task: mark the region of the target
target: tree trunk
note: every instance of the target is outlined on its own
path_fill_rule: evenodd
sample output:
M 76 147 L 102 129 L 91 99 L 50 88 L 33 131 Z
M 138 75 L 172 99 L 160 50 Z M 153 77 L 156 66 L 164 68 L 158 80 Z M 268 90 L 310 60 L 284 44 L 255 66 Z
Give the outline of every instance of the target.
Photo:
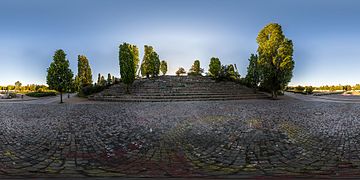
M 63 103 L 62 92 L 60 92 L 60 101 L 61 99 L 60 103 Z
M 275 99 L 273 100 L 277 99 L 277 91 L 273 90 L 272 91 L 272 99 Z

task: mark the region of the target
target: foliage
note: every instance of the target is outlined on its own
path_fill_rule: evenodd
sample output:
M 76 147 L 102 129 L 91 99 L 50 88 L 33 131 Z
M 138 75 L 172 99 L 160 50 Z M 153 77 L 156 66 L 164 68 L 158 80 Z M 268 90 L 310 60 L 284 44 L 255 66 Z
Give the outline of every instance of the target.
M 167 71 L 167 62 L 164 60 L 162 60 L 160 64 L 160 71 L 161 71 L 163 75 L 165 75 Z
M 47 70 L 47 85 L 48 83 L 50 89 L 53 89 L 59 92 L 60 92 L 60 101 L 62 104 L 62 93 L 68 91 L 71 87 L 72 80 L 73 74 L 70 68 L 69 67 L 69 62 L 66 58 L 66 55 L 64 51 L 60 49 L 56 51 L 54 56 L 53 57 L 53 61 L 50 65 L 50 66 Z
M 199 76 L 201 76 L 204 71 L 200 66 L 200 62 L 199 60 L 195 60 L 194 63 L 190 69 L 188 73 L 188 75 Z
M 148 79 L 151 74 L 152 70 L 150 69 L 152 69 L 151 65 L 152 67 L 151 56 L 152 52 L 154 51 L 152 46 L 144 45 L 144 53 L 143 60 L 141 66 L 141 74 L 142 76 L 146 76 Z
M 150 59 L 151 57 L 151 64 L 150 68 L 151 67 L 149 71 L 152 76 L 153 77 L 157 77 L 160 72 L 160 59 L 158 54 L 154 51 L 151 54 Z
M 43 92 L 31 92 L 26 94 L 27 96 L 34 97 L 43 97 L 52 96 L 56 96 L 56 92 L 52 91 L 47 91 Z
M 106 86 L 107 85 L 107 81 L 105 80 L 104 76 L 101 76 L 100 82 L 99 85 L 102 86 Z
M 235 71 L 234 65 L 230 64 L 231 65 L 223 65 L 221 68 L 219 75 L 217 79 L 219 80 L 223 80 L 234 81 L 239 78 L 240 78 L 240 76 L 237 71 Z
M 109 85 L 113 84 L 112 81 L 112 77 L 110 73 L 108 73 L 107 81 L 107 85 Z
M 252 88 L 257 88 L 260 82 L 260 70 L 258 66 L 258 56 L 254 54 L 251 54 L 250 58 L 247 60 L 249 60 L 249 64 L 247 68 L 247 74 L 245 78 L 246 82 L 247 85 Z
M 135 45 L 131 45 L 126 43 L 123 43 L 119 48 L 119 58 L 120 72 L 122 80 L 127 86 L 126 90 L 128 94 L 129 92 L 129 86 L 134 82 L 136 74 L 136 71 L 137 65 L 139 57 L 138 56 L 138 49 Z
M 106 87 L 105 86 L 93 85 L 87 85 L 89 86 L 82 87 L 79 93 L 80 98 L 81 97 L 85 97 L 90 95 L 96 93 L 103 91 Z
M 179 76 L 182 74 L 186 74 L 186 72 L 184 68 L 182 67 L 181 67 L 176 71 L 176 75 Z
M 89 62 L 86 56 L 82 55 L 78 55 L 78 71 L 77 78 L 78 76 L 79 87 L 83 87 L 89 85 L 93 83 L 92 80 L 92 72 L 90 67 Z
M 23 84 L 19 81 L 16 81 L 15 84 L 15 90 L 20 90 L 20 89 L 22 85 Z
M 294 92 L 299 93 L 303 93 L 305 89 L 305 87 L 298 85 L 300 86 L 298 86 L 294 88 Z
M 305 93 L 308 94 L 312 94 L 314 90 L 315 89 L 311 86 L 305 86 Z
M 282 29 L 280 25 L 275 23 L 271 23 L 264 27 L 259 33 L 257 38 L 259 58 L 258 60 L 261 71 L 260 80 L 262 86 L 270 91 L 271 91 L 273 99 L 277 97 L 277 92 L 284 89 L 290 81 L 292 77 L 292 72 L 294 68 L 293 53 L 293 45 L 292 41 L 286 38 L 283 34 Z
M 221 63 L 219 59 L 219 58 L 212 57 L 210 61 L 209 68 L 209 75 L 214 78 L 218 78 L 220 73 L 221 67 Z
M 344 87 L 343 85 L 343 90 L 346 91 L 351 91 L 352 89 L 353 88 L 349 85 L 345 85 Z

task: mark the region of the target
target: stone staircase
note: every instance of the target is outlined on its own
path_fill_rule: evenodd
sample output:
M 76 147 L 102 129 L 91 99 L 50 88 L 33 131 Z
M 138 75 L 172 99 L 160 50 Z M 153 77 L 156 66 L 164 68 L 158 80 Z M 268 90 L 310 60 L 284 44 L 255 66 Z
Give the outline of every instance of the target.
M 217 82 L 208 77 L 176 76 L 161 76 L 155 79 L 146 79 L 136 80 L 130 89 L 131 94 L 126 94 L 126 85 L 122 83 L 116 84 L 101 92 L 89 97 L 90 100 L 103 101 L 117 101 L 140 102 L 159 102 L 182 101 L 205 101 L 228 100 L 257 99 L 269 98 L 266 94 L 259 92 L 256 94 L 250 89 L 242 85 L 232 82 Z

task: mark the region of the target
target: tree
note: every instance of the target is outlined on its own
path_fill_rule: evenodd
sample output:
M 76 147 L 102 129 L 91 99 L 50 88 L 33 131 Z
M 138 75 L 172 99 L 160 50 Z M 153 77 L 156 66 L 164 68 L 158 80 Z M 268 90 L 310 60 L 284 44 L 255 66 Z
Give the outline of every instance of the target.
M 160 72 L 160 60 L 159 56 L 154 50 L 152 46 L 145 45 L 144 48 L 145 51 L 143 59 L 141 66 L 141 75 L 146 77 L 149 78 L 151 74 L 152 77 L 157 77 Z
M 294 68 L 293 53 L 293 45 L 292 41 L 286 38 L 283 33 L 282 29 L 280 25 L 275 23 L 271 23 L 264 27 L 259 33 L 257 38 L 259 59 L 258 60 L 261 71 L 261 86 L 270 91 L 271 91 L 272 97 L 276 100 L 278 91 L 284 89 L 290 81 L 292 77 L 292 72 Z
M 255 93 L 260 81 L 260 70 L 258 64 L 258 56 L 253 54 L 252 53 L 249 59 L 249 64 L 247 68 L 247 74 L 245 78 L 247 84 L 252 88 L 254 88 L 255 91 Z
M 80 88 L 90 85 L 93 83 L 92 78 L 92 72 L 90 67 L 89 62 L 86 56 L 82 55 L 78 55 L 78 75 L 77 75 L 79 83 L 79 89 L 77 90 L 80 90 Z
M 107 82 L 104 77 L 105 76 L 101 76 L 99 85 L 102 86 L 106 86 Z
M 71 86 L 73 74 L 70 68 L 69 67 L 69 62 L 66 58 L 66 53 L 62 50 L 60 49 L 56 51 L 54 56 L 53 57 L 53 62 L 52 62 L 47 70 L 47 85 L 48 83 L 50 89 L 54 89 L 60 93 L 60 103 L 63 103 L 62 97 L 62 93 L 68 90 Z
M 107 85 L 111 85 L 112 83 L 112 77 L 110 73 L 108 73 L 107 81 Z
M 101 83 L 101 74 L 99 73 L 98 75 L 97 84 L 100 85 Z
M 126 92 L 130 94 L 129 87 L 133 82 L 134 82 L 136 74 L 136 70 L 138 62 L 139 56 L 138 58 L 139 53 L 138 49 L 135 45 L 131 45 L 126 43 L 123 43 L 123 44 L 119 46 L 119 56 L 120 74 L 123 82 L 127 85 L 126 88 Z
M 76 92 L 77 90 L 79 93 L 82 87 L 80 85 L 80 80 L 77 74 L 74 79 L 73 85 Z
M 152 75 L 152 77 L 157 77 L 160 72 L 160 59 L 158 54 L 154 51 L 151 54 L 150 59 L 151 57 L 151 62 L 150 66 L 151 68 L 149 70 Z
M 235 71 L 234 65 L 230 64 L 231 65 L 225 65 L 221 66 L 221 69 L 217 79 L 220 80 L 228 80 L 232 81 L 238 79 L 240 76 L 237 71 Z
M 160 64 L 160 71 L 161 71 L 163 75 L 165 75 L 167 71 L 167 62 L 163 60 L 162 60 Z
M 19 81 L 16 81 L 15 84 L 15 90 L 20 90 L 20 89 L 22 85 L 23 84 Z
M 209 68 L 209 75 L 213 77 L 214 78 L 218 78 L 221 68 L 221 63 L 219 59 L 219 58 L 212 57 L 210 61 Z
M 200 67 L 200 62 L 199 60 L 195 60 L 194 63 L 190 69 L 188 73 L 188 75 L 201 76 L 201 74 L 202 74 L 204 70 Z
M 186 72 L 184 68 L 182 67 L 181 67 L 176 71 L 176 75 L 179 76 L 182 74 L 186 74 Z
M 152 46 L 144 45 L 144 53 L 143 60 L 141 66 L 141 72 L 142 76 L 146 76 L 148 79 L 151 73 L 151 55 L 153 51 L 153 47 Z

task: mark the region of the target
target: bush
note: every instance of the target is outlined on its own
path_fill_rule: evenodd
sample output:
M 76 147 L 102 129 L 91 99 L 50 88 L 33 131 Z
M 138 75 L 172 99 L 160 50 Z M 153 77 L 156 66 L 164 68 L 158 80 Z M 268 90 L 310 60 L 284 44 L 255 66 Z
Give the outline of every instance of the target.
M 305 89 L 305 93 L 308 94 L 312 94 L 314 89 L 312 86 L 306 86 Z
M 303 93 L 305 89 L 305 87 L 298 85 L 300 86 L 295 87 L 294 92 L 297 93 Z
M 43 97 L 52 96 L 56 96 L 56 92 L 54 91 L 48 91 L 44 92 L 31 92 L 26 94 L 27 96 L 34 97 Z
M 106 87 L 106 86 L 90 85 L 88 86 L 86 86 L 80 89 L 79 96 L 84 97 L 89 96 L 89 95 L 103 91 Z

